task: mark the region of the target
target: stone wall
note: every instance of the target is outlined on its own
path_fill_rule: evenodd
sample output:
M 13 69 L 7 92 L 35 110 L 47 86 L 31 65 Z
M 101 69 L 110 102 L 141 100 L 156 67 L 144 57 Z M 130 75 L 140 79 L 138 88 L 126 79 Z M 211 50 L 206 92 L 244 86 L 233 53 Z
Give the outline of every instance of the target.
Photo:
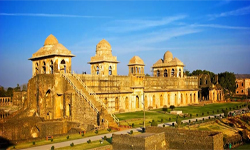
M 145 134 L 137 135 L 133 136 L 125 134 L 126 135 L 121 135 L 113 134 L 112 137 L 112 141 L 113 149 L 116 150 L 128 150 L 132 149 L 141 150 L 153 150 L 151 149 L 163 150 L 167 148 L 165 140 L 164 133 L 157 133 L 155 134 L 153 133 L 149 135 L 145 135 L 148 133 L 143 133 Z
M 13 104 L 14 105 L 23 107 L 25 99 L 26 101 L 27 99 L 27 92 L 25 91 L 20 91 L 18 92 L 13 92 L 12 102 Z
M 158 133 L 165 132 L 165 135 L 166 143 L 169 143 L 169 148 L 172 149 L 217 149 L 215 150 L 223 149 L 223 134 L 218 132 L 203 131 L 193 130 L 178 129 L 172 128 L 152 127 L 148 127 L 147 129 L 146 127 L 146 132 L 151 133 Z

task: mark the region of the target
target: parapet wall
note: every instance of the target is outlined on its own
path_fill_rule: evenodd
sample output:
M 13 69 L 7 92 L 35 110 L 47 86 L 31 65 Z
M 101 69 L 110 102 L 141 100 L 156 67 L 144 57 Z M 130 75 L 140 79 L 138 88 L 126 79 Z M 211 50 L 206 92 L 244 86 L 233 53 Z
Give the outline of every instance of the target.
M 122 135 L 113 134 L 112 137 L 112 141 L 113 149 L 116 150 L 126 150 L 130 149 L 143 150 L 151 150 L 153 149 L 162 150 L 166 149 L 165 137 L 164 133 L 159 133 L 153 134 L 149 136 L 145 137 L 143 135 L 148 133 L 145 133 L 141 135 L 143 136 L 137 135 L 133 136 L 125 134 L 126 135 L 120 134 Z
M 146 132 L 151 133 L 158 133 L 165 132 L 165 135 L 166 143 L 169 143 L 169 148 L 172 149 L 214 149 L 218 150 L 223 149 L 223 134 L 218 132 L 203 131 L 193 130 L 178 129 L 172 128 L 152 127 L 148 127 L 147 129 L 146 127 Z

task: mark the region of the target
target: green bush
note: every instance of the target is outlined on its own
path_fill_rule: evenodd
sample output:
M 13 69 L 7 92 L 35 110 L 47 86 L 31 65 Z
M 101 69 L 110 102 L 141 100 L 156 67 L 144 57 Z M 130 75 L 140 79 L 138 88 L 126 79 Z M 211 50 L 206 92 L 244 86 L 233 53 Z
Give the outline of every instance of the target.
M 151 126 L 158 126 L 158 123 L 153 120 L 152 119 Z
M 15 149 L 15 146 L 13 146 L 13 149 Z
M 54 150 L 56 148 L 53 146 L 51 146 L 51 150 Z
M 224 116 L 227 117 L 228 117 L 228 110 L 223 110 Z
M 209 112 L 206 113 L 209 114 Z
M 69 139 L 69 135 L 65 138 Z
M 132 123 L 132 127 L 134 127 L 134 123 Z
M 35 145 L 35 141 L 33 141 L 32 144 Z
M 180 127 L 181 123 L 181 119 L 179 118 L 176 119 L 177 127 Z
M 196 114 L 196 117 L 198 117 L 198 114 Z
M 165 124 L 163 124 L 163 127 L 165 127 Z
M 73 141 L 70 145 L 72 148 L 74 145 Z
M 96 130 L 95 133 L 98 134 L 98 130 Z
M 106 129 L 110 132 L 111 130 L 111 128 Z
M 104 140 L 107 140 L 107 138 L 108 137 L 104 136 Z
M 91 142 L 90 138 L 87 142 L 89 145 Z
M 53 142 L 53 139 L 51 139 L 51 142 Z
M 163 110 L 161 111 L 165 111 L 166 112 L 168 110 L 167 107 L 165 107 L 161 109 Z
M 84 132 L 82 132 L 82 138 L 84 136 Z
M 190 114 L 190 118 L 192 118 L 192 114 Z
M 130 132 L 131 136 L 133 134 L 133 130 L 131 130 Z
M 202 112 L 202 116 L 204 116 L 204 112 Z
M 170 108 L 173 112 L 173 109 L 176 107 L 174 105 L 170 105 Z
M 163 121 L 163 119 L 161 119 L 161 124 Z
M 171 121 L 171 118 L 169 118 L 169 121 Z

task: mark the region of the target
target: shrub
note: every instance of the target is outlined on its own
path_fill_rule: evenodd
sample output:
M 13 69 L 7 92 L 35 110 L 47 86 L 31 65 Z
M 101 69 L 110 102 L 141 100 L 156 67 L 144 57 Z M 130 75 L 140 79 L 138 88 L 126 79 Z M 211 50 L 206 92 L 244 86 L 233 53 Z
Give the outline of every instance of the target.
M 203 122 L 205 120 L 203 117 Z
M 152 119 L 151 126 L 158 126 L 158 123 L 153 120 Z
M 170 108 L 173 112 L 173 109 L 176 107 L 174 105 L 170 105 Z
M 133 134 L 133 130 L 131 130 L 130 132 L 131 136 Z
M 35 145 L 35 141 L 33 141 L 32 144 Z
M 209 112 L 206 113 L 209 114 Z
M 51 146 L 51 150 L 54 150 L 56 148 L 53 146 Z
M 210 115 L 209 118 L 210 120 Z
M 165 127 L 165 124 L 163 124 L 163 127 Z
M 161 119 L 161 124 L 163 121 L 163 119 Z
M 191 123 L 191 120 L 189 120 L 189 123 Z
M 51 142 L 53 142 L 53 139 L 51 139 Z
M 89 145 L 91 142 L 90 138 L 87 142 Z
M 214 115 L 214 110 L 212 112 Z
M 196 122 L 198 122 L 198 119 L 196 119 Z
M 106 129 L 110 132 L 111 130 L 111 128 Z
M 98 130 L 96 130 L 95 133 L 98 134 Z
M 227 117 L 228 117 L 228 110 L 223 110 L 224 116 Z
M 108 137 L 104 136 L 104 140 L 107 140 L 107 138 Z
M 198 117 L 198 114 L 196 114 L 196 117 Z
M 15 146 L 13 146 L 13 149 L 15 149 Z
M 219 113 L 219 110 L 217 110 L 217 113 Z
M 171 118 L 169 118 L 169 121 L 171 121 Z
M 168 110 L 167 107 L 165 107 L 161 109 L 163 110 L 161 111 L 165 111 L 166 112 Z
M 178 118 L 176 119 L 177 127 L 180 127 L 181 123 L 181 119 Z
M 84 132 L 82 132 L 82 138 L 84 136 Z
M 202 112 L 202 116 L 204 116 L 204 112 Z
M 69 135 L 65 138 L 69 139 Z
M 73 141 L 70 145 L 72 148 L 74 145 Z
M 134 123 L 132 123 L 132 127 L 134 127 Z
M 192 118 L 192 114 L 190 114 L 190 118 Z

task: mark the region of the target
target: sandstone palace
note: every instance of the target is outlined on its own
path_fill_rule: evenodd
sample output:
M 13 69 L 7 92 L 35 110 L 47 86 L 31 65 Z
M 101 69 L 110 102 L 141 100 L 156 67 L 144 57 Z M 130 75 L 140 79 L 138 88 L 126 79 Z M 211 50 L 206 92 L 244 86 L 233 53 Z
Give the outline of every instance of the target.
M 128 63 L 128 75 L 117 75 L 118 63 L 117 57 L 112 55 L 111 45 L 104 39 L 97 44 L 95 56 L 91 57 L 89 62 L 91 70 L 91 74 L 76 74 L 71 69 L 71 58 L 76 57 L 51 34 L 46 39 L 43 46 L 38 51 L 34 53 L 30 59 L 32 62 L 32 78 L 28 81 L 27 95 L 24 97 L 19 97 L 22 107 L 13 118 L 4 123 L 3 126 L 5 132 L 1 135 L 12 140 L 39 137 L 44 137 L 48 135 L 52 135 L 65 133 L 82 130 L 90 130 L 96 127 L 104 128 L 111 127 L 117 127 L 119 124 L 119 119 L 114 115 L 117 113 L 137 111 L 143 110 L 145 105 L 145 110 L 165 107 L 169 107 L 170 105 L 181 106 L 191 105 L 199 103 L 198 97 L 201 79 L 197 76 L 185 76 L 183 73 L 184 64 L 169 51 L 164 54 L 162 59 L 159 54 L 159 60 L 152 66 L 153 76 L 145 76 L 144 69 L 144 61 L 138 56 L 132 57 Z M 16 128 L 28 129 L 19 133 Z M 18 120 L 19 124 L 14 125 Z

